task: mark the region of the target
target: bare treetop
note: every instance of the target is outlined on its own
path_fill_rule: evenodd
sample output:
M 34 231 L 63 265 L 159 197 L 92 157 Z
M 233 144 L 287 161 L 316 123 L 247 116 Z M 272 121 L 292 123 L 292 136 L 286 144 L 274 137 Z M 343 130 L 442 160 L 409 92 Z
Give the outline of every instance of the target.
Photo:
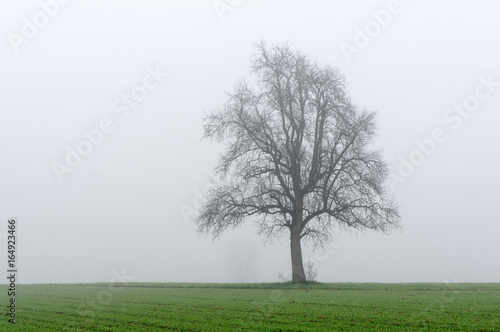
M 258 223 L 259 233 L 270 239 L 288 230 L 291 238 L 293 282 L 304 282 L 300 243 L 301 239 L 307 239 L 317 246 L 323 246 L 329 241 L 337 228 L 371 229 L 386 232 L 398 227 L 399 217 L 397 209 L 391 200 L 386 197 L 383 184 L 389 173 L 380 152 L 371 148 L 375 134 L 375 112 L 358 111 L 347 96 L 345 79 L 337 69 L 319 65 L 300 53 L 285 46 L 269 49 L 261 42 L 252 61 L 252 82 L 243 80 L 237 83 L 224 108 L 205 117 L 204 136 L 225 144 L 226 149 L 216 169 L 219 178 L 197 220 L 201 232 L 211 233 L 215 238 L 229 227 L 237 227 L 249 216 Z

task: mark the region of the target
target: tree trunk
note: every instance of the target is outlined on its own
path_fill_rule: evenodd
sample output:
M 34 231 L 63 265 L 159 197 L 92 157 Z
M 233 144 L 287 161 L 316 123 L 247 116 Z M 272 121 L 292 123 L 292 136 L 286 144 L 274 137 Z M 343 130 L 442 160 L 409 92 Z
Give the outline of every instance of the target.
M 301 238 L 300 240 L 301 231 L 300 227 L 294 226 L 291 231 L 291 251 L 292 273 L 292 283 L 305 283 L 306 281 L 303 264 L 301 246 Z
M 295 214 L 292 219 L 291 236 L 290 235 L 291 245 L 292 276 L 292 283 L 305 283 L 306 279 L 304 271 L 302 256 L 301 243 L 301 239 L 303 212 L 303 198 L 296 192 L 297 204 L 295 209 Z

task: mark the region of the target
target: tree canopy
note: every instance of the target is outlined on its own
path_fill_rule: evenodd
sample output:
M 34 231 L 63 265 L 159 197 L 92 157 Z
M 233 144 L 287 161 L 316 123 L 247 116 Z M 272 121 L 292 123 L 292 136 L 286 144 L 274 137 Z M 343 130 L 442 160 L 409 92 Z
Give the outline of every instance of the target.
M 288 46 L 278 46 L 270 49 L 261 42 L 251 62 L 251 80 L 239 80 L 224 107 L 207 115 L 204 120 L 204 137 L 224 144 L 225 149 L 215 170 L 218 176 L 196 221 L 200 232 L 209 233 L 215 238 L 228 228 L 236 227 L 249 218 L 257 223 L 259 233 L 270 240 L 289 231 L 291 243 L 293 282 L 305 282 L 300 244 L 302 239 L 311 241 L 315 246 L 325 246 L 338 228 L 365 230 L 370 229 L 385 232 L 400 226 L 398 209 L 383 187 L 389 173 L 380 151 L 373 147 L 376 130 L 374 112 L 358 109 L 347 95 L 345 78 L 337 69 L 314 62 L 300 52 L 291 50 Z

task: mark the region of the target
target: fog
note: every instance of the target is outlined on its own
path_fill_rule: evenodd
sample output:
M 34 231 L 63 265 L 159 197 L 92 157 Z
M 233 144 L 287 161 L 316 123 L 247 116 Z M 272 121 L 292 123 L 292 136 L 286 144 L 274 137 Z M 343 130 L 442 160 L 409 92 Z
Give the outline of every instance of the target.
M 202 115 L 223 105 L 236 80 L 249 75 L 250 58 L 261 39 L 271 46 L 285 43 L 323 64 L 339 67 L 349 82 L 348 92 L 359 107 L 377 111 L 378 136 L 376 145 L 382 147 L 392 175 L 389 187 L 400 208 L 402 230 L 385 235 L 369 231 L 362 233 L 338 232 L 327 250 L 316 252 L 307 244 L 303 256 L 316 262 L 320 282 L 500 282 L 499 192 L 500 52 L 500 4 L 490 1 L 288 1 L 282 0 L 130 1 L 3 1 L 0 5 L 0 182 L 0 269 L 7 271 L 7 218 L 17 218 L 19 283 L 107 282 L 119 274 L 124 280 L 142 282 L 276 282 L 291 270 L 288 238 L 266 246 L 251 223 L 233 231 L 227 231 L 219 241 L 198 233 L 189 218 L 197 212 L 223 146 L 202 139 Z M 86 153 L 82 158 L 71 155 L 77 148 Z

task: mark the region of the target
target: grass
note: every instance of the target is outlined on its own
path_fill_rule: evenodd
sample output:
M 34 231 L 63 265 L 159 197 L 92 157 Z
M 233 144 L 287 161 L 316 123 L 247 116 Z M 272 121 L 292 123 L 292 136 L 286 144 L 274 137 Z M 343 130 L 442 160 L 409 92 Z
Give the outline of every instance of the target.
M 220 331 L 448 331 L 500 331 L 500 284 L 365 284 L 351 283 L 298 285 L 284 284 L 245 284 L 129 283 L 125 284 L 80 284 L 18 285 L 16 326 L 9 324 L 3 312 L 0 316 L 0 331 Z M 3 310 L 7 313 L 7 286 L 3 285 L 0 289 Z

